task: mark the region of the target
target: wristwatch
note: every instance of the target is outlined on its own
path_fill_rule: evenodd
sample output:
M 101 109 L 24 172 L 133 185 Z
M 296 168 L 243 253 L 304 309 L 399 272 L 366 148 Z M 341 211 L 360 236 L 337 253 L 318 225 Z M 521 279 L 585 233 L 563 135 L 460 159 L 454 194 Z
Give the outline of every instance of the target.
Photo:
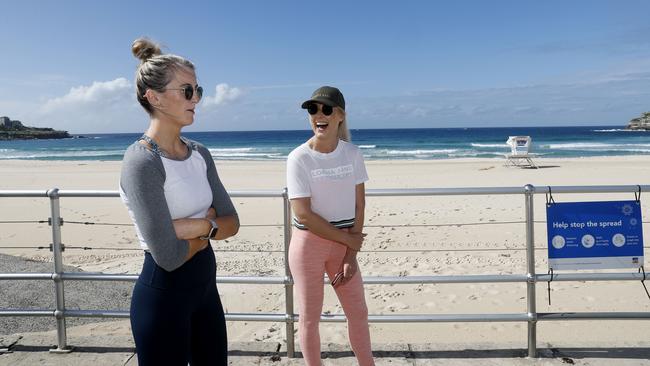
M 208 218 L 205 219 L 208 220 L 211 225 L 211 228 L 208 234 L 205 236 L 200 237 L 200 239 L 205 240 L 207 240 L 215 238 L 217 234 L 219 228 L 215 220 Z

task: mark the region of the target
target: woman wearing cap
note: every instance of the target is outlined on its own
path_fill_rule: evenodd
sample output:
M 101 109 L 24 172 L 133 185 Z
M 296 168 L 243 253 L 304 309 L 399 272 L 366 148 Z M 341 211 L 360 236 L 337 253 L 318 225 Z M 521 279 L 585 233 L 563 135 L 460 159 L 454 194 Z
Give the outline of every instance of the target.
M 361 276 L 356 258 L 357 252 L 361 247 L 365 236 L 362 232 L 364 221 L 365 195 L 364 183 L 368 178 L 360 150 L 350 142 L 350 136 L 346 121 L 345 100 L 337 88 L 325 86 L 316 90 L 310 99 L 301 104 L 308 111 L 310 124 L 314 134 L 311 138 L 290 153 L 287 162 L 287 180 L 288 194 L 294 214 L 294 225 L 289 252 L 289 263 L 295 282 L 299 304 L 299 339 L 303 356 L 308 366 L 320 365 L 320 345 L 319 324 L 323 303 L 323 274 L 327 273 L 347 317 L 349 340 L 360 366 L 374 365 L 370 343 L 368 324 L 368 313 Z
M 150 116 L 149 127 L 141 138 L 129 147 L 124 156 L 120 181 L 120 193 L 134 222 L 141 247 L 145 251 L 143 268 L 133 291 L 130 317 L 139 365 L 227 365 L 227 344 L 224 314 L 215 282 L 216 265 L 209 239 L 224 239 L 236 234 L 239 227 L 237 213 L 218 176 L 211 154 L 205 147 L 180 135 L 181 129 L 193 123 L 195 108 L 202 95 L 202 89 L 197 83 L 194 66 L 190 61 L 175 55 L 161 53 L 157 45 L 146 39 L 137 39 L 132 46 L 132 52 L 141 62 L 136 73 L 136 98 Z

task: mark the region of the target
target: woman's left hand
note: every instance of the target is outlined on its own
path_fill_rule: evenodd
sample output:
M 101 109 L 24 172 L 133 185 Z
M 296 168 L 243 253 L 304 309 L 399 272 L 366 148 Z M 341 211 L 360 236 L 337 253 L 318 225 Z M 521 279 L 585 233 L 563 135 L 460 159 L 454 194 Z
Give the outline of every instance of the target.
M 338 284 L 342 285 L 348 282 L 356 273 L 358 271 L 357 252 L 349 248 L 348 248 L 346 253 L 343 259 L 343 276 Z

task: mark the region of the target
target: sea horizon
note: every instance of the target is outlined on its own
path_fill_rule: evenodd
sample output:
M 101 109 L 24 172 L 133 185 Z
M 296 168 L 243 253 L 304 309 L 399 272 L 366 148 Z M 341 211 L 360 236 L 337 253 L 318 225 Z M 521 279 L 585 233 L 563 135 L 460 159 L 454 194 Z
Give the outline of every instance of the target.
M 626 130 L 619 125 L 599 125 L 593 126 L 531 127 L 483 127 L 351 129 L 352 141 L 361 149 L 366 160 L 431 160 L 465 158 L 501 158 L 511 150 L 506 143 L 508 136 L 519 135 L 531 136 L 533 142 L 532 153 L 539 157 L 555 157 L 559 158 L 601 156 L 650 155 L 650 132 Z M 22 140 L 0 141 L 0 160 L 121 160 L 126 149 L 142 133 L 101 133 L 97 134 L 73 134 L 74 138 L 49 140 Z M 306 141 L 312 134 L 311 130 L 297 130 L 223 131 L 201 132 L 187 132 L 182 135 L 197 141 L 208 147 L 215 160 L 284 160 L 292 149 Z

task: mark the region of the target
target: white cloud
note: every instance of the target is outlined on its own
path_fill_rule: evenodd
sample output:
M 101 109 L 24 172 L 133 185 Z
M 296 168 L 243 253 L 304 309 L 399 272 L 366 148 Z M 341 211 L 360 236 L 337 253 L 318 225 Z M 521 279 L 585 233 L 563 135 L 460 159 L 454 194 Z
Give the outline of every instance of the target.
M 124 78 L 118 78 L 111 81 L 101 82 L 95 81 L 89 86 L 81 86 L 71 88 L 70 92 L 62 97 L 51 99 L 47 101 L 43 107 L 43 112 L 47 113 L 53 111 L 70 107 L 74 108 L 85 105 L 90 105 L 110 101 L 121 98 L 126 90 L 133 91 L 132 87 L 129 81 Z
M 93 132 L 104 133 L 127 132 L 139 131 L 145 128 L 146 114 L 136 102 L 133 84 L 123 77 L 108 81 L 95 81 L 90 85 L 85 85 L 74 87 L 65 95 L 47 100 L 29 119 L 33 120 L 35 125 L 46 126 L 69 131 L 73 133 L 86 133 Z
M 133 83 L 122 77 L 113 80 L 103 81 L 94 81 L 88 85 L 74 86 L 64 95 L 49 99 L 45 101 L 24 116 L 24 121 L 31 125 L 66 130 L 74 134 L 93 133 L 105 133 L 136 132 L 146 130 L 149 118 L 147 114 L 136 101 Z M 231 87 L 227 84 L 220 84 L 215 87 L 215 96 L 207 96 L 202 103 L 206 108 L 207 115 L 202 113 L 193 126 L 187 128 L 187 131 L 220 129 L 216 126 L 209 126 L 205 124 L 209 121 L 213 121 L 211 114 L 226 111 L 218 107 L 228 105 L 237 100 L 244 94 L 240 88 Z
M 235 101 L 239 99 L 243 94 L 242 89 L 235 87 L 231 87 L 225 83 L 220 83 L 215 88 L 215 96 L 208 96 L 204 97 L 203 102 L 204 107 L 216 107 L 230 103 Z

